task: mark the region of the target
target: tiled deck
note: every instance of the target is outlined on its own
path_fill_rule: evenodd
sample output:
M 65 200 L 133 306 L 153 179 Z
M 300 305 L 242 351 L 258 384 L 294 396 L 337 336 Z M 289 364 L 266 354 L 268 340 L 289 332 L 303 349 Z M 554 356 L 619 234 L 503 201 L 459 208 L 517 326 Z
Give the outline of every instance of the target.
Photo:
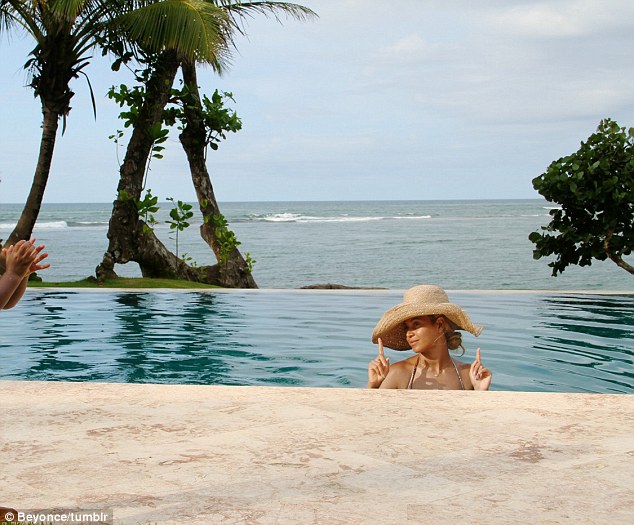
M 114 509 L 115 525 L 158 523 L 209 524 L 393 524 L 412 523 L 445 524 L 476 523 L 521 524 L 533 523 L 634 524 L 634 396 L 489 392 L 373 391 L 362 389 L 327 389 L 149 385 L 2 381 L 0 385 L 0 403 L 3 418 L 0 447 L 0 505 L 21 509 L 61 508 Z

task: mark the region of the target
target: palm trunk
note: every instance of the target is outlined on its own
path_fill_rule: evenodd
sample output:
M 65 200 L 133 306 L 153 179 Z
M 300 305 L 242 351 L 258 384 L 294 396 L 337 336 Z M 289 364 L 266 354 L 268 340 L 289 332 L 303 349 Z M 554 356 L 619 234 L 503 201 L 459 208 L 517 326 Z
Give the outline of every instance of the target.
M 184 82 L 189 88 L 193 100 L 183 105 L 186 119 L 186 125 L 179 137 L 188 160 L 193 184 L 195 188 L 200 209 L 203 217 L 209 217 L 221 214 L 206 165 L 205 156 L 206 145 L 205 140 L 206 132 L 202 117 L 202 107 L 198 87 L 195 64 L 191 62 L 182 62 L 182 67 Z M 221 281 L 221 286 L 236 288 L 257 288 L 256 283 L 243 256 L 235 246 L 224 261 L 221 252 L 221 247 L 216 234 L 216 227 L 213 221 L 204 221 L 200 228 L 201 236 L 212 249 L 219 262 Z
M 49 176 L 52 161 L 58 126 L 59 116 L 56 111 L 48 109 L 44 101 L 42 102 L 43 120 L 40 148 L 37 164 L 31 188 L 24 207 L 17 223 L 4 245 L 9 246 L 20 240 L 28 240 L 31 236 L 39 214 Z M 5 267 L 4 257 L 0 257 L 0 273 L 4 273 Z
M 47 35 L 46 42 L 38 44 L 32 53 L 34 62 L 31 86 L 34 90 L 35 96 L 40 99 L 42 111 L 42 130 L 39 154 L 31 188 L 18 222 L 6 241 L 5 246 L 13 245 L 20 240 L 28 240 L 31 236 L 39 214 L 50 172 L 60 117 L 68 115 L 73 94 L 69 86 L 70 82 L 76 75 L 77 58 L 74 47 L 75 42 L 70 33 L 70 25 L 60 25 L 54 35 Z M 4 257 L 0 257 L 0 273 L 5 271 Z

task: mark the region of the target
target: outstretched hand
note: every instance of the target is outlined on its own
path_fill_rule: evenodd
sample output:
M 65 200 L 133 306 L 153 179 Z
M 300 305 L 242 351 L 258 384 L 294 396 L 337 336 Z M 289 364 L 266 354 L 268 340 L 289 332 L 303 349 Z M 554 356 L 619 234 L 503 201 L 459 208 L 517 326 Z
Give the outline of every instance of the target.
M 39 264 L 49 255 L 46 253 L 41 253 L 44 249 L 44 245 L 35 246 L 35 240 L 34 238 L 29 241 L 21 240 L 7 248 L 3 248 L 2 251 L 6 258 L 6 271 L 15 274 L 21 279 L 28 277 L 31 273 L 48 268 L 51 264 Z
M 470 377 L 474 390 L 488 390 L 490 386 L 492 378 L 492 374 L 490 370 L 483 366 L 481 359 L 480 347 L 476 351 L 476 359 L 472 364 L 469 371 Z
M 48 268 L 50 264 L 40 264 L 48 255 L 42 252 L 44 249 L 44 245 L 35 246 L 35 238 L 29 241 L 21 240 L 10 246 L 2 249 L 2 254 L 5 255 L 5 271 L 0 278 L 0 309 L 7 309 L 12 308 L 19 302 L 27 287 L 28 276 L 36 271 Z
M 36 239 L 31 239 L 31 243 L 34 247 L 34 252 L 33 250 L 34 258 L 29 268 L 28 274 L 32 274 L 38 271 L 46 269 L 50 267 L 50 263 L 43 264 L 39 264 L 48 257 L 48 253 L 41 253 L 46 248 L 43 244 L 36 247 L 34 245 Z
M 381 338 L 378 339 L 378 356 L 368 364 L 368 388 L 379 388 L 387 376 L 388 375 L 390 366 L 389 359 L 385 357 L 383 343 Z

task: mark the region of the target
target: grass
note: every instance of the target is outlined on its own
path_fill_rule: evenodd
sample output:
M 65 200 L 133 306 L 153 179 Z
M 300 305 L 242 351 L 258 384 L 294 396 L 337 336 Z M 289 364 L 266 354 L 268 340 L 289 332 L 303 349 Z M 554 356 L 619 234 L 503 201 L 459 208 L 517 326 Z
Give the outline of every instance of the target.
M 32 288 L 94 288 L 98 289 L 109 288 L 137 289 L 146 288 L 192 289 L 209 288 L 217 288 L 217 286 L 184 280 L 172 279 L 136 278 L 127 278 L 107 279 L 103 284 L 98 282 L 93 278 L 88 278 L 78 281 L 61 282 L 29 281 L 28 286 Z

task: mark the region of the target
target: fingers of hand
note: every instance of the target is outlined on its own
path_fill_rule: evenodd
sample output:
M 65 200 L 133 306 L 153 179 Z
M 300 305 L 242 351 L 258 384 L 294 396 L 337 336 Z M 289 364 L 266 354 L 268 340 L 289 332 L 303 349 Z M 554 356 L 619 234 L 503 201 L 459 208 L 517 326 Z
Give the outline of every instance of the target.
M 27 251 L 31 249 L 33 247 L 31 243 L 27 241 L 23 240 L 20 240 L 14 244 L 14 249 L 16 250 L 23 251 Z
M 478 381 L 481 377 L 482 364 L 477 360 L 472 363 L 470 372 L 471 370 L 472 377 L 476 379 Z
M 490 370 L 480 364 L 474 372 L 474 378 L 479 381 L 487 377 L 491 376 L 491 374 Z
M 480 348 L 477 348 L 476 353 L 476 357 L 475 361 L 471 364 L 471 372 L 473 376 L 476 380 L 480 380 L 485 377 L 490 372 L 481 364 L 481 352 Z
M 40 262 L 44 259 L 48 257 L 48 253 L 41 253 L 37 255 L 33 262 L 36 264 Z
M 378 348 L 379 356 L 384 356 L 384 346 L 381 338 L 378 338 Z
M 370 362 L 370 368 L 379 378 L 383 379 L 386 377 L 389 370 L 389 360 L 385 358 L 381 359 L 380 356 L 374 360 Z
M 35 264 L 33 269 L 36 271 L 44 270 L 48 268 L 52 265 L 48 264 L 42 264 L 44 265 Z
M 20 240 L 13 246 L 16 257 L 25 260 L 34 257 L 36 252 L 34 246 L 28 241 Z

